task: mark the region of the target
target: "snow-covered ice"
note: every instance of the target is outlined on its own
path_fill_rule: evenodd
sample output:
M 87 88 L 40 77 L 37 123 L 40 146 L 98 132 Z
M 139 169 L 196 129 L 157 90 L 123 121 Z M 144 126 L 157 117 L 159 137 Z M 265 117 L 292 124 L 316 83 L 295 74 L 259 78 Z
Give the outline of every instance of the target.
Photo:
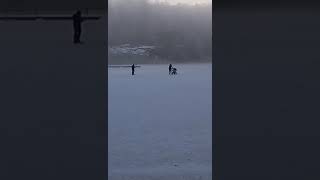
M 131 76 L 131 68 L 108 68 L 108 166 L 109 176 L 110 180 L 119 179 L 208 179 L 212 179 L 212 71 L 211 64 L 173 64 L 178 70 L 178 75 L 168 75 L 168 65 L 143 65 L 139 68 L 136 68 L 136 75 Z

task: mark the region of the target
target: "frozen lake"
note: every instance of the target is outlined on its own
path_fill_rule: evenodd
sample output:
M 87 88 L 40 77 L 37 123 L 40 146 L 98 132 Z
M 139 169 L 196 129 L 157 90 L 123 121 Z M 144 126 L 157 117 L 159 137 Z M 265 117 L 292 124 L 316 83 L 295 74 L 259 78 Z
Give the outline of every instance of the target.
M 143 65 L 139 68 L 136 68 L 136 76 L 131 76 L 131 68 L 108 68 L 108 134 L 108 166 L 109 176 L 110 180 L 121 179 L 207 179 L 212 179 L 212 68 L 211 64 L 176 64 L 172 65 L 178 69 L 178 76 L 168 75 L 168 65 Z

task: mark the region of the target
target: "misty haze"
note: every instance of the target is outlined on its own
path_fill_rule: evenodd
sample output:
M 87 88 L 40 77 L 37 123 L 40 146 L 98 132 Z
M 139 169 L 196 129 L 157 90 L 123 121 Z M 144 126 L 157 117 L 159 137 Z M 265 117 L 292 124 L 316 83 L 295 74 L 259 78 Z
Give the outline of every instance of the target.
M 209 4 L 202 4 L 194 5 L 181 3 L 174 5 L 160 1 L 156 1 L 150 2 L 146 0 L 135 0 L 131 1 L 109 0 L 108 19 L 108 34 L 109 64 L 148 63 L 183 62 L 211 62 L 212 50 L 212 6 Z

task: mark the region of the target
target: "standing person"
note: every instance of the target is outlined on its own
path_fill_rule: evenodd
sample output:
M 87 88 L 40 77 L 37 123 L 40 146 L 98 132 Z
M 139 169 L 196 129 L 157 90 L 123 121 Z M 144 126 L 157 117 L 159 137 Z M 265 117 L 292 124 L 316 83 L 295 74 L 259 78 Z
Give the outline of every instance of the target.
M 132 75 L 134 75 L 135 69 L 135 65 L 134 64 L 131 66 L 132 70 Z
M 75 44 L 80 43 L 81 43 L 80 39 L 82 28 L 81 29 L 81 24 L 83 21 L 82 14 L 81 16 L 81 12 L 79 9 L 73 16 L 73 20 L 74 34 L 74 38 L 73 40 Z
M 170 64 L 169 67 L 169 75 L 171 73 L 172 69 L 172 64 Z

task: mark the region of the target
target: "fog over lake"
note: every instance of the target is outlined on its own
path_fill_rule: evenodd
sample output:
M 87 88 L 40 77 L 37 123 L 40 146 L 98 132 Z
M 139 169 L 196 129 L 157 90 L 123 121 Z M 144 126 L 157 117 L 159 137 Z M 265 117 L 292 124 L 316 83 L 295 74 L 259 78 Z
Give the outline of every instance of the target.
M 128 49 L 125 53 L 115 53 L 109 51 L 109 64 L 120 64 L 129 61 L 129 62 L 137 60 L 143 63 L 168 62 L 201 62 L 205 61 L 210 62 L 212 54 L 212 6 L 209 4 L 200 4 L 196 5 L 186 4 L 181 4 L 173 5 L 166 2 L 152 2 L 145 0 L 133 0 L 129 1 L 113 0 L 109 2 L 108 17 L 108 47 L 113 49 L 122 48 L 125 44 Z M 135 48 L 141 52 L 141 46 L 152 46 L 155 48 L 142 50 L 149 51 L 145 54 L 127 53 Z

